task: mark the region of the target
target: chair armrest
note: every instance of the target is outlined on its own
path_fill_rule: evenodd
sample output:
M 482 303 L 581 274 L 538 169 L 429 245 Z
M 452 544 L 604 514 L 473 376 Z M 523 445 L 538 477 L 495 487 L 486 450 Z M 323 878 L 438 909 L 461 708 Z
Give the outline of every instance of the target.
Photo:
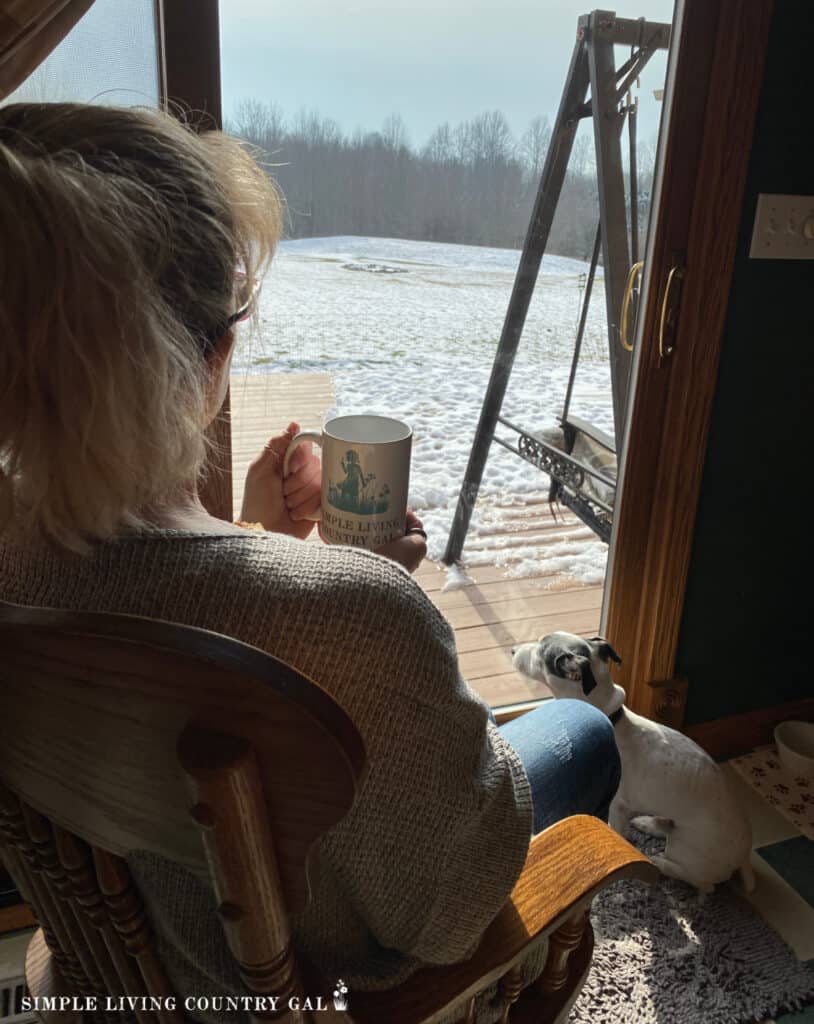
M 506 905 L 484 935 L 484 939 L 473 960 L 478 957 L 494 929 L 500 928 L 502 941 L 509 940 L 523 948 L 539 935 L 552 932 L 575 913 L 589 904 L 597 893 L 612 882 L 625 878 L 633 878 L 652 884 L 660 877 L 660 873 L 647 857 L 599 819 L 584 814 L 564 819 L 537 835 L 530 845 L 525 865 Z
M 475 954 L 465 962 L 442 967 L 422 968 L 397 988 L 383 992 L 353 993 L 352 1016 L 360 1024 L 387 1020 L 389 1024 L 414 1024 L 473 996 L 503 976 L 516 963 L 521 961 L 533 942 L 551 933 L 581 909 L 587 908 L 597 892 L 614 881 L 632 877 L 652 884 L 660 875 L 648 858 L 597 818 L 582 815 L 566 818 L 537 835 L 530 845 L 524 868 L 505 906 L 487 929 Z

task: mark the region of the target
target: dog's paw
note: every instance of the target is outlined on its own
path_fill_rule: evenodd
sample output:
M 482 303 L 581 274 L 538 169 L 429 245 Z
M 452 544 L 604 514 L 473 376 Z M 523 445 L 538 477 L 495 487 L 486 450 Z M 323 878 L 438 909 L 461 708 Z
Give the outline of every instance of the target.
M 746 860 L 737 873 L 739 876 L 741 884 L 747 894 L 751 894 L 756 889 L 756 876 L 749 860 Z
M 642 815 L 632 818 L 630 823 L 632 827 L 645 834 L 651 836 L 661 838 L 668 836 L 674 827 L 674 822 L 670 819 L 660 817 L 645 815 Z

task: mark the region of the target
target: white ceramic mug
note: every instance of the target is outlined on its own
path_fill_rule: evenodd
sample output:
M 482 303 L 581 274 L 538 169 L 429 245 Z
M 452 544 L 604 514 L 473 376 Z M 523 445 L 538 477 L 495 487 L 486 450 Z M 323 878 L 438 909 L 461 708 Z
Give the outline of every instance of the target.
M 335 418 L 327 422 L 321 432 L 302 431 L 292 439 L 285 454 L 283 465 L 284 476 L 288 475 L 291 455 L 300 444 L 309 441 L 321 445 L 322 451 L 321 508 L 311 519 L 321 522 L 321 536 L 329 543 L 356 546 L 372 549 L 403 536 L 405 532 L 412 440 L 412 432 L 409 426 L 395 419 L 371 415 L 355 415 Z

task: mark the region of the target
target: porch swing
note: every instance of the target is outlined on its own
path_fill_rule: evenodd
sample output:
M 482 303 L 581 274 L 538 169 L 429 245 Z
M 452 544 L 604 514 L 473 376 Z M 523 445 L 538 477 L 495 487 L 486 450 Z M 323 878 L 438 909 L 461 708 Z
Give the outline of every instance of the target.
M 549 503 L 567 506 L 606 543 L 610 540 L 617 487 L 617 465 L 627 405 L 633 337 L 643 265 L 639 255 L 639 223 L 640 201 L 636 153 L 638 100 L 631 97 L 631 89 L 653 54 L 669 47 L 671 25 L 616 17 L 614 12 L 598 10 L 579 18 L 576 42 L 493 367 L 482 408 L 443 561 L 448 564 L 459 561 L 492 441 L 549 474 Z M 557 428 L 542 431 L 522 428 L 500 412 L 565 177 L 579 121 L 587 117 L 593 121 L 599 205 L 599 218 L 581 305 L 569 378 Z M 613 436 L 570 411 L 599 256 L 603 258 L 614 427 Z M 622 138 L 626 124 L 629 150 L 629 192 L 625 188 L 622 159 Z M 616 68 L 614 46 L 630 46 L 630 57 Z M 508 439 L 495 434 L 499 425 L 514 433 Z
M 601 246 L 601 222 L 596 229 L 590 264 L 585 279 L 570 371 L 557 428 L 528 433 L 501 415 L 497 422 L 518 434 L 516 446 L 498 437 L 492 438 L 496 442 L 547 473 L 550 478 L 548 501 L 553 508 L 560 504 L 570 509 L 605 542 L 609 541 L 616 495 L 617 471 L 616 439 L 598 426 L 570 411 Z M 630 248 L 632 263 L 625 286 L 619 330 L 618 342 L 626 352 L 632 353 L 641 277 L 644 261 L 639 259 L 639 202 L 636 151 L 637 138 L 636 117 L 638 101 L 628 93 L 626 103 L 620 111 L 628 126 L 629 156 Z

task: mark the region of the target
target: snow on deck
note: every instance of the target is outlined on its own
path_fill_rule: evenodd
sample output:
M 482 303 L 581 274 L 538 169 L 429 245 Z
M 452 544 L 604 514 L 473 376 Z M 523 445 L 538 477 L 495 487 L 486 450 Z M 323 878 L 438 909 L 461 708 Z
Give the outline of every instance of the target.
M 335 386 L 332 414 L 379 413 L 402 419 L 412 425 L 414 438 L 410 501 L 427 524 L 432 558 L 440 558 L 444 549 L 519 260 L 519 251 L 389 239 L 337 237 L 283 242 L 261 293 L 258 330 L 241 330 L 233 368 L 242 373 L 329 373 Z M 504 416 L 533 432 L 555 426 L 564 399 L 587 264 L 553 255 L 544 261 L 504 404 Z M 553 568 L 578 583 L 597 584 L 604 579 L 607 547 L 585 533 L 584 544 L 553 548 L 538 544 L 530 533 L 522 545 L 512 536 L 511 507 L 545 499 L 549 478 L 496 444 L 492 446 L 464 557 L 469 564 L 502 564 L 512 576 L 548 574 Z M 600 271 L 588 319 L 571 412 L 613 434 L 602 275 Z

